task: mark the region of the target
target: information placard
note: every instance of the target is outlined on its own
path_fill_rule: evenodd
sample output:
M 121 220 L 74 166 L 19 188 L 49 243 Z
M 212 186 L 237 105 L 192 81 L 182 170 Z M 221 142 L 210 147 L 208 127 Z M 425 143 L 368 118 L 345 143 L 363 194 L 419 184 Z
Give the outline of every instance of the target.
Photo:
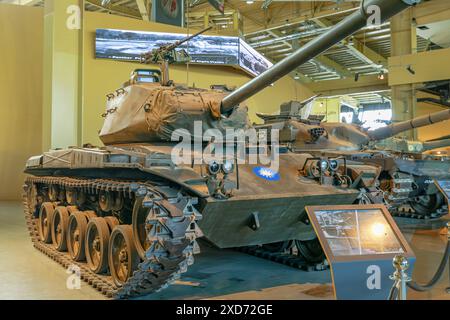
M 380 300 L 387 299 L 392 283 L 389 277 L 393 272 L 392 259 L 399 254 L 405 256 L 411 264 L 410 273 L 415 260 L 414 254 L 386 208 L 382 205 L 352 205 L 348 206 L 327 206 L 307 207 L 306 210 L 331 267 L 336 299 L 369 299 Z

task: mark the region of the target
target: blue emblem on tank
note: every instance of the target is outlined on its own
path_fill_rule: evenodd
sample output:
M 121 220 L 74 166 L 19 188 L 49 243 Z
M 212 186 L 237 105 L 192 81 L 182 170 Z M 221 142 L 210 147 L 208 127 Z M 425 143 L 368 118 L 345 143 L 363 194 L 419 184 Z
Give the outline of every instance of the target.
M 252 170 L 255 175 L 268 181 L 279 181 L 280 179 L 280 174 L 277 172 L 269 168 L 261 167 L 256 167 Z

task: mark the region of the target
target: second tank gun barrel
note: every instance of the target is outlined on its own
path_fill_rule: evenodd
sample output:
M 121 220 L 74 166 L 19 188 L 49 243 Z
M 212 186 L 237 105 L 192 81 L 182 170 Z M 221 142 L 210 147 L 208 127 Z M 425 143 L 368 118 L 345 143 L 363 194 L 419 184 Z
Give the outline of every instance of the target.
M 380 10 L 381 16 L 381 20 L 385 21 L 412 5 L 419 3 L 422 0 L 365 0 L 361 8 L 321 35 L 308 43 L 289 56 L 279 62 L 223 99 L 221 106 L 221 113 L 226 114 L 239 104 L 291 72 L 300 66 L 324 52 L 336 44 L 368 25 L 370 14 L 368 9 L 377 6 Z
M 450 109 L 446 110 L 419 117 L 414 118 L 414 119 L 396 123 L 390 125 L 373 131 L 369 131 L 368 133 L 371 140 L 382 140 L 394 136 L 398 134 L 409 130 L 426 126 L 434 124 L 443 121 L 450 120 Z
M 423 145 L 423 150 L 426 151 L 427 151 L 440 148 L 450 147 L 450 139 L 444 139 L 440 140 L 424 142 Z

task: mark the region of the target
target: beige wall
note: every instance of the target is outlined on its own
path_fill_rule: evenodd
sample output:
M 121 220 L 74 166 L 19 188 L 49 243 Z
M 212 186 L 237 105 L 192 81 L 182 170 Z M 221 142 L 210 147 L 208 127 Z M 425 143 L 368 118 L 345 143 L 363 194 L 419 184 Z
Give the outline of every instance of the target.
M 445 80 L 450 78 L 450 68 L 448 68 L 448 58 L 450 55 L 450 48 L 422 52 L 415 54 L 396 56 L 389 58 L 389 86 L 419 83 L 431 81 Z M 409 65 L 415 72 L 415 74 L 410 73 L 408 70 Z
M 42 8 L 16 6 L 0 4 L 0 41 L 1 45 L 0 54 L 0 200 L 15 200 L 20 198 L 24 177 L 22 173 L 27 159 L 32 155 L 41 153 L 42 133 L 41 119 L 42 115 L 42 85 L 43 37 Z
M 85 18 L 84 61 L 83 81 L 84 87 L 83 119 L 82 139 L 84 144 L 88 142 L 98 145 L 102 144 L 96 135 L 101 128 L 103 121 L 100 115 L 104 113 L 105 107 L 106 95 L 120 87 L 120 85 L 128 79 L 132 70 L 143 66 L 136 63 L 120 62 L 116 61 L 95 59 L 95 29 L 102 28 L 123 29 L 148 31 L 185 32 L 181 28 L 131 19 L 99 13 L 86 12 Z M 255 112 L 263 112 L 272 113 L 278 111 L 280 103 L 295 99 L 305 99 L 313 95 L 311 91 L 288 77 L 284 77 L 273 86 L 256 95 L 248 101 L 252 121 L 256 121 Z M 189 69 L 189 84 L 201 88 L 207 88 L 212 84 L 225 84 L 229 86 L 239 86 L 251 79 L 244 73 L 231 67 L 217 66 L 203 66 L 191 65 Z M 179 83 L 186 83 L 186 66 L 171 66 L 171 79 Z
M 445 136 L 450 135 L 450 120 L 442 122 L 430 126 L 418 129 L 418 139 L 424 141 L 439 138 Z M 417 103 L 416 116 L 421 116 L 436 112 L 442 111 L 446 109 L 435 104 L 425 102 Z M 417 94 L 417 98 L 424 98 L 428 97 L 437 98 L 439 97 L 418 91 Z

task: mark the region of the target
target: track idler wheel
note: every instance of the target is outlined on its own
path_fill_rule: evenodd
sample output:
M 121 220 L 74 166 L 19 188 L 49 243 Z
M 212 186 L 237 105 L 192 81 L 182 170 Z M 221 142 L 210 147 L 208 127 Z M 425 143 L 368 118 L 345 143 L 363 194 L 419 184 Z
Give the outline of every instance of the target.
M 69 253 L 73 260 L 77 261 L 81 261 L 85 260 L 85 240 L 87 227 L 89 216 L 84 212 L 79 211 L 74 213 L 69 217 L 67 240 L 67 245 Z
M 439 191 L 435 194 L 419 196 L 409 203 L 411 206 L 418 215 L 426 216 L 434 213 L 445 204 L 444 197 Z
M 108 256 L 110 272 L 116 285 L 120 287 L 123 286 L 132 275 L 137 268 L 140 260 L 133 241 L 132 227 L 129 225 L 119 225 L 121 226 L 116 226 L 112 233 L 110 238 Z
M 40 240 L 44 242 L 45 243 L 52 243 L 51 224 L 52 222 L 55 209 L 53 203 L 48 202 L 44 202 L 46 203 L 43 203 L 40 209 L 39 216 L 39 226 L 38 230 L 40 238 Z
M 110 236 L 110 230 L 107 221 L 103 218 L 96 217 L 90 220 L 87 226 L 85 244 L 85 250 L 86 258 L 89 268 L 94 272 L 98 274 L 105 273 L 108 267 L 108 252 Z
M 295 240 L 295 243 L 300 254 L 302 256 L 309 262 L 312 263 L 319 263 L 324 261 L 326 257 L 324 252 L 318 239 L 316 238 L 317 239 L 309 240 L 305 241 Z
M 70 214 L 68 208 L 64 207 L 57 207 L 54 212 L 51 227 L 51 233 L 52 241 L 54 246 L 58 251 L 62 252 L 67 250 L 67 233 L 69 221 Z

